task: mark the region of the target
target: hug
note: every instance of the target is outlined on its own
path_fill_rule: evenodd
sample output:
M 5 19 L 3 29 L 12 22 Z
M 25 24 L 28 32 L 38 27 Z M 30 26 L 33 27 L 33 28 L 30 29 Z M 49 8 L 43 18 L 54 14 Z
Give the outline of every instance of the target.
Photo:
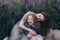
M 28 12 L 23 16 L 23 18 L 19 21 L 19 23 L 18 23 L 18 28 L 17 28 L 17 26 L 16 27 L 13 27 L 12 32 L 11 32 L 11 36 L 10 36 L 9 40 L 20 40 L 21 39 L 21 40 L 25 40 L 26 39 L 26 40 L 33 40 L 34 38 L 35 40 L 43 40 L 45 36 L 50 32 L 50 22 L 51 22 L 50 18 L 48 13 L 44 13 L 42 12 L 42 13 L 35 14 L 37 13 L 31 12 L 31 11 Z M 23 34 L 24 36 L 22 37 L 22 35 L 21 34 Z M 20 28 L 22 32 L 20 32 Z M 20 34 L 20 33 L 22 33 Z M 19 30 L 18 29 L 19 29 Z M 21 38 L 22 37 L 22 38 Z
M 50 17 L 48 13 L 40 12 L 42 13 L 36 13 L 29 11 L 22 17 L 22 19 L 18 22 L 17 23 L 13 28 L 10 35 L 9 40 L 44 40 L 48 33 L 50 33 L 50 29 L 51 21 Z

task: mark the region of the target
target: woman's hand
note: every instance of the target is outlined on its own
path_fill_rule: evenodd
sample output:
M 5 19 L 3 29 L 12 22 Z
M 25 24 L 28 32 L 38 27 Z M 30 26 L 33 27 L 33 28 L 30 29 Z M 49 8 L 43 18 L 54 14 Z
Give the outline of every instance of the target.
M 37 34 L 34 30 L 30 30 L 30 33 L 34 36 Z
M 32 38 L 32 35 L 29 31 L 29 34 L 27 34 L 28 38 Z

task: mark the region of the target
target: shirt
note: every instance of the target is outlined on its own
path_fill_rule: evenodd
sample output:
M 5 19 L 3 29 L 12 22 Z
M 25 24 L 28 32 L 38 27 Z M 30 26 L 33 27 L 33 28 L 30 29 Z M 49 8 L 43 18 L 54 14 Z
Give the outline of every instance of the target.
M 29 28 L 32 29 L 38 34 L 42 35 L 42 34 L 40 30 L 41 29 L 34 26 L 28 24 L 30 23 L 25 23 L 24 25 Z M 29 34 L 29 32 L 25 30 L 23 30 L 23 32 L 25 35 Z

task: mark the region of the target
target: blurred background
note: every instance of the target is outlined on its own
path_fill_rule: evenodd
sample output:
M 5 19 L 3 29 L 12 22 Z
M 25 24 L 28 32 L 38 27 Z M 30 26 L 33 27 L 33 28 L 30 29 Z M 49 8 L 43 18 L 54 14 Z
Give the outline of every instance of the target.
M 60 27 L 60 0 L 0 0 L 0 40 L 2 40 L 4 37 L 9 36 L 12 28 L 22 17 L 27 11 L 31 11 L 37 13 L 42 12 L 46 12 L 50 14 L 51 20 L 51 28 L 54 29 L 58 29 L 59 31 Z

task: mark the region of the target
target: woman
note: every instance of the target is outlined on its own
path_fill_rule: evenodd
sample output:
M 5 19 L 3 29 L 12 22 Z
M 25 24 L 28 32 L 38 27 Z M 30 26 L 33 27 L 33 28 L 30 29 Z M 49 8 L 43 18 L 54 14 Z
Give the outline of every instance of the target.
M 23 28 L 23 33 L 28 36 L 29 39 L 32 40 L 43 40 L 43 37 L 41 35 L 40 28 L 40 24 L 37 19 L 35 15 L 33 14 L 29 14 L 26 18 L 26 20 L 24 24 L 27 28 L 29 28 L 33 30 L 38 34 L 35 35 L 31 34 L 28 30 L 24 30 Z

